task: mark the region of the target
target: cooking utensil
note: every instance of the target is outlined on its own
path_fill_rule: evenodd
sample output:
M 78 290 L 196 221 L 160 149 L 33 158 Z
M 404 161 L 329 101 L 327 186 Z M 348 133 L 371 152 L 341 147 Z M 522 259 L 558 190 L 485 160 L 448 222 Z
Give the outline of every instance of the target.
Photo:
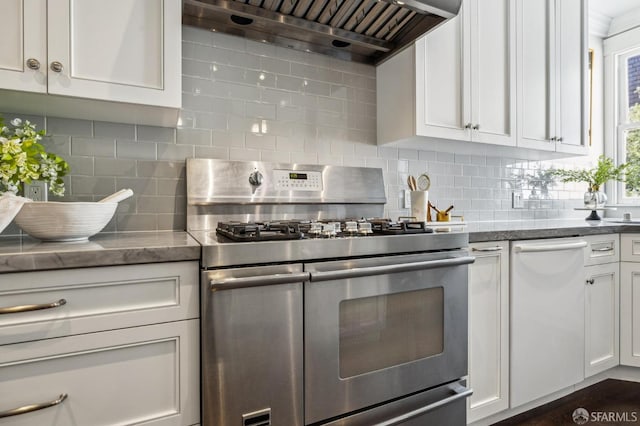
M 427 173 L 423 173 L 418 177 L 417 182 L 417 189 L 423 191 L 427 191 L 430 187 L 431 183 L 430 178 Z
M 417 182 L 415 177 L 411 175 L 409 175 L 407 179 L 407 183 L 410 190 L 415 191 L 417 190 Z
M 117 203 L 126 199 L 134 195 L 133 191 L 130 189 L 123 189 L 121 190 L 116 192 L 98 201 L 99 203 L 103 203 L 107 202 L 112 203 Z

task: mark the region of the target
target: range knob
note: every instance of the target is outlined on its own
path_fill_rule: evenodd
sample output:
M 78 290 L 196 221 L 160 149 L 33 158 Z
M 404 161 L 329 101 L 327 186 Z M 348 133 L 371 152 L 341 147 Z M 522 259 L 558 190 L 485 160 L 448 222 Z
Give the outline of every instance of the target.
M 261 185 L 263 181 L 263 177 L 262 173 L 257 170 L 256 170 L 249 175 L 249 183 L 253 186 L 259 186 Z

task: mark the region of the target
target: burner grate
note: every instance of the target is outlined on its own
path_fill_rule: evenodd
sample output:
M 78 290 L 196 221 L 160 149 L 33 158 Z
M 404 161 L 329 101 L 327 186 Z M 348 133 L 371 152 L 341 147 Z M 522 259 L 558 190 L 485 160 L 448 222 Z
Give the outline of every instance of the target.
M 258 241 L 293 240 L 303 238 L 304 234 L 300 231 L 300 223 L 287 221 L 288 222 L 259 222 L 253 223 L 231 222 L 219 222 L 216 231 L 220 235 L 222 235 L 234 241 L 246 241 L 244 242 Z

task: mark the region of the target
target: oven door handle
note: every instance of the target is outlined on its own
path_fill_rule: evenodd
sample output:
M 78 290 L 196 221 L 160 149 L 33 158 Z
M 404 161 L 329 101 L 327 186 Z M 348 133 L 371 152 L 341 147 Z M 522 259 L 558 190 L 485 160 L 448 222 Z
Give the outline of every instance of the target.
M 354 278 L 369 276 L 404 272 L 420 270 L 460 266 L 470 264 L 475 261 L 475 257 L 471 256 L 463 256 L 454 258 L 406 263 L 361 268 L 357 268 L 340 270 L 311 272 L 310 282 L 315 282 Z
M 408 420 L 419 416 L 454 402 L 457 400 L 465 398 L 473 394 L 473 390 L 458 384 L 451 390 L 455 393 L 450 396 L 428 405 L 401 415 L 380 423 L 377 423 L 377 426 L 391 426 L 400 424 Z
M 228 278 L 221 280 L 210 280 L 210 291 L 213 292 L 223 290 L 227 290 L 243 288 L 264 286 L 295 283 L 308 281 L 311 275 L 307 272 L 297 273 L 277 274 L 246 277 L 232 278 Z

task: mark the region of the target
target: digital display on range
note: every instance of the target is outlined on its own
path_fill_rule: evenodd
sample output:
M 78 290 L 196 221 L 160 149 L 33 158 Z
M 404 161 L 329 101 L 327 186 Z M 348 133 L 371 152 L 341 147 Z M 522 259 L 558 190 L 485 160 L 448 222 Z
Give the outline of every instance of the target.
M 307 174 L 305 173 L 289 173 L 289 179 L 296 180 L 307 180 L 308 178 Z

